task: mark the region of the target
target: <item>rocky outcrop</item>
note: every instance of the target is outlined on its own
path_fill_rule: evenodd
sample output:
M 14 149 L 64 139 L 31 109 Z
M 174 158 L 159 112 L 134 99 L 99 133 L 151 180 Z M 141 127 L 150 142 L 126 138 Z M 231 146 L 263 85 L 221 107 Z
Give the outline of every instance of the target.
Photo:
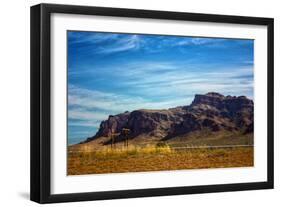
M 218 93 L 211 92 L 204 95 L 196 95 L 191 105 L 173 108 L 165 110 L 137 110 L 111 116 L 106 120 L 101 122 L 99 130 L 95 136 L 88 138 L 85 142 L 102 137 L 108 136 L 110 132 L 120 134 L 123 128 L 130 129 L 129 137 L 132 139 L 136 139 L 141 136 L 158 138 L 160 140 L 166 140 L 181 135 L 187 134 L 191 132 L 202 130 L 206 128 L 214 132 L 222 130 L 233 131 L 240 131 L 244 133 L 249 133 L 253 132 L 254 125 L 253 120 L 253 112 L 254 106 L 253 101 L 244 96 L 225 96 Z

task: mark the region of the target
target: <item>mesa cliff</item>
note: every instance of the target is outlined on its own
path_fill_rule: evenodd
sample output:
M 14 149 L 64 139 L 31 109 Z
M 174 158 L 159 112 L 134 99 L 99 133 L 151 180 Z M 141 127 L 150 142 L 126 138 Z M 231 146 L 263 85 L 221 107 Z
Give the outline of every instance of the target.
M 107 120 L 101 122 L 98 132 L 93 136 L 88 138 L 82 143 L 86 143 L 103 137 L 107 137 L 110 133 L 121 134 L 116 138 L 116 142 L 122 141 L 121 131 L 125 128 L 130 130 L 129 137 L 130 140 L 146 139 L 150 139 L 162 141 L 169 140 L 179 136 L 187 135 L 194 132 L 199 132 L 206 129 L 212 132 L 224 131 L 235 132 L 240 132 L 245 134 L 253 132 L 254 124 L 253 114 L 254 110 L 254 105 L 253 101 L 245 96 L 225 96 L 221 94 L 212 92 L 202 95 L 195 95 L 194 99 L 190 105 L 183 106 L 162 110 L 151 110 L 145 109 L 135 110 L 131 112 L 127 111 L 123 113 L 115 115 L 110 115 Z

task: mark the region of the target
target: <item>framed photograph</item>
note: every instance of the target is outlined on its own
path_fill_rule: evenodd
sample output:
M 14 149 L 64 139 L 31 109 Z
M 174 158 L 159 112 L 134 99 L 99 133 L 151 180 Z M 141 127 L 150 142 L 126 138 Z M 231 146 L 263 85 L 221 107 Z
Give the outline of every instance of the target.
M 63 202 L 186 194 L 261 189 L 273 189 L 273 19 L 269 18 L 187 13 L 144 10 L 46 4 L 31 6 L 31 200 L 41 203 Z

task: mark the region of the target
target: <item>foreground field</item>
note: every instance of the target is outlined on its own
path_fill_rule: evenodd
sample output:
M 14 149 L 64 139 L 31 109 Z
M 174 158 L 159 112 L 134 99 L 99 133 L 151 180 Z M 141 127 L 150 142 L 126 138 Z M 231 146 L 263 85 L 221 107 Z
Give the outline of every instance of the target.
M 89 149 L 79 150 L 73 150 L 69 149 L 68 154 L 68 175 L 94 174 L 103 173 L 141 172 L 148 171 L 174 170 L 189 169 L 212 168 L 243 167 L 253 166 L 254 162 L 253 153 L 253 147 L 238 147 L 216 148 L 196 148 L 192 149 L 176 150 L 167 145 L 163 146 L 148 146 L 139 148 L 134 146 L 129 146 L 129 148 L 121 148 L 113 149 L 109 148 L 97 151 L 92 151 Z

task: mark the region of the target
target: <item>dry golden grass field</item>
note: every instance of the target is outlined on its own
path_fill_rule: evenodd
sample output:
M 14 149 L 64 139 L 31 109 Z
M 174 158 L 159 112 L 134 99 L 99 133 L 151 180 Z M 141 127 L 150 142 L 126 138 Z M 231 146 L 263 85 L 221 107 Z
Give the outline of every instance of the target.
M 253 147 L 239 147 L 213 148 L 207 148 L 177 149 L 171 148 L 170 145 L 149 145 L 141 147 L 131 145 L 127 148 L 123 147 L 114 148 L 108 147 L 97 150 L 92 150 L 88 147 L 80 148 L 68 148 L 68 175 L 94 174 L 105 173 L 141 172 L 148 171 L 174 170 L 189 169 L 214 168 L 241 167 L 248 167 L 254 165 L 254 151 Z

